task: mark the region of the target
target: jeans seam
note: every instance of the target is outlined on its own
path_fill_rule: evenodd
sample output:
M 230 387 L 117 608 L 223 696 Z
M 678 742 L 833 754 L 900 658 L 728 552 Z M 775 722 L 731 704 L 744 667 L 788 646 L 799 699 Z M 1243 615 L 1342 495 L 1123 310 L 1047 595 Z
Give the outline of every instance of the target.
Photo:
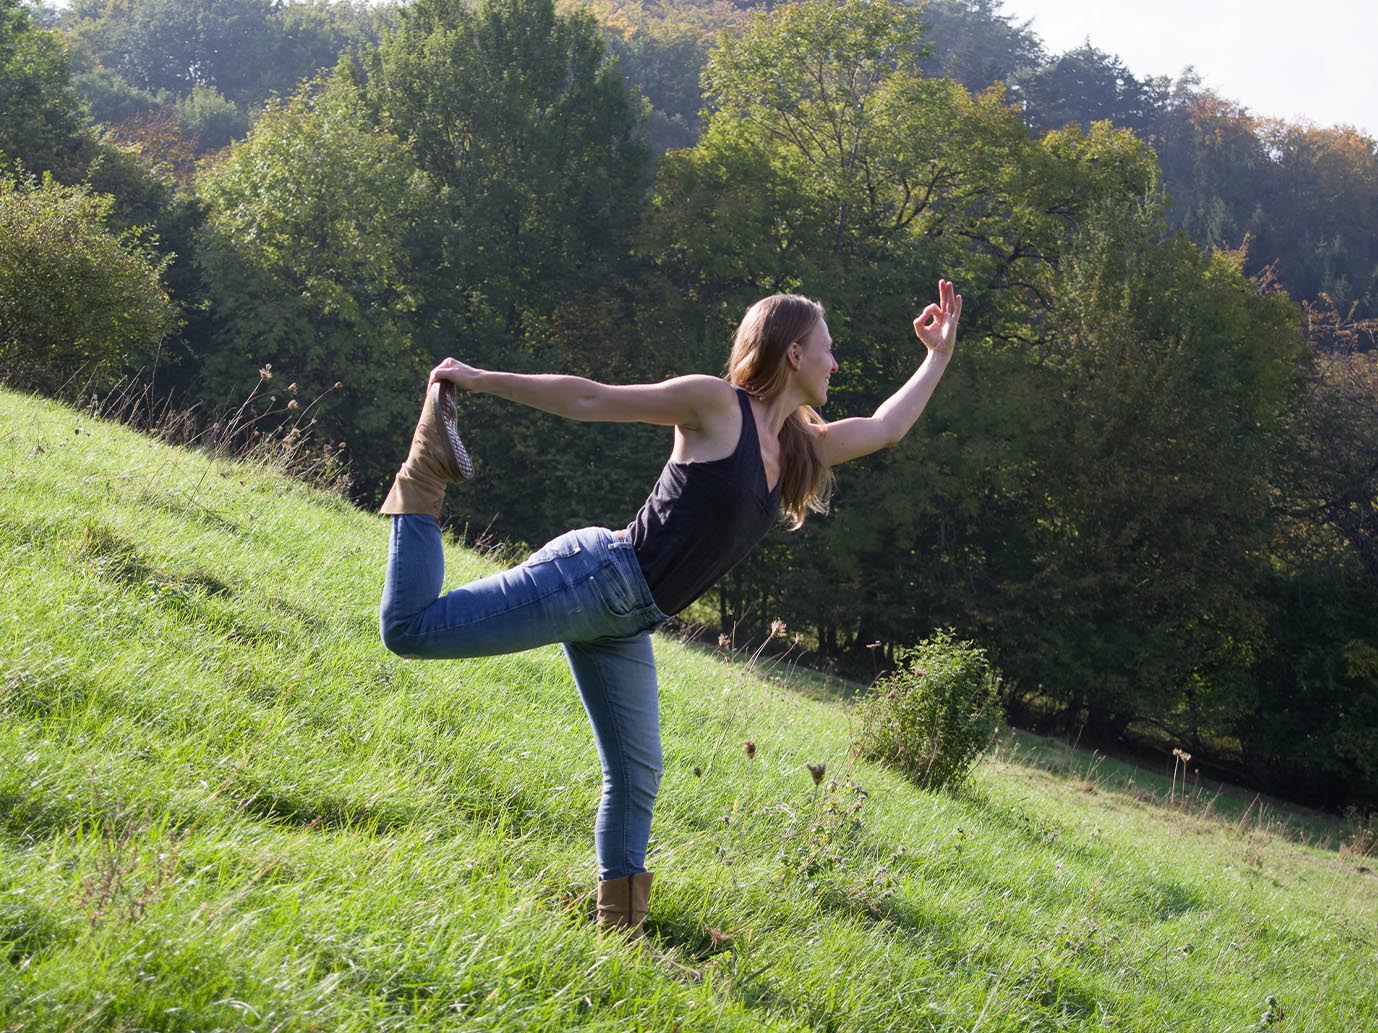
M 598 677 L 600 693 L 608 711 L 616 746 L 622 792 L 621 813 L 619 817 L 621 840 L 619 846 L 618 869 L 626 868 L 628 863 L 628 838 L 630 825 L 631 781 L 624 738 L 616 708 L 612 703 L 608 689 L 608 683 L 600 657 L 592 654 L 593 664 Z
M 501 610 L 488 612 L 478 621 L 448 623 L 440 627 L 433 629 L 431 633 L 447 633 L 459 629 L 474 627 L 488 621 L 493 618 L 502 617 L 515 613 L 539 603 L 569 587 L 562 582 L 560 586 L 537 596 Z
M 389 557 L 395 556 L 398 550 L 401 531 L 401 520 L 394 517 L 391 521 L 389 549 Z M 383 613 L 382 618 L 385 623 L 393 623 L 406 618 L 400 618 L 396 616 L 397 604 L 394 592 L 389 600 L 389 605 L 387 611 Z
M 556 570 L 560 575 L 559 583 L 554 587 L 519 603 L 501 610 L 489 612 L 478 622 L 462 622 L 448 623 L 434 629 L 426 634 L 435 634 L 446 633 L 465 628 L 473 627 L 496 617 L 503 617 L 540 603 L 554 595 L 575 587 L 565 581 L 563 573 L 556 566 Z M 553 563 L 555 556 L 540 563 Z M 526 567 L 525 562 L 516 569 Z

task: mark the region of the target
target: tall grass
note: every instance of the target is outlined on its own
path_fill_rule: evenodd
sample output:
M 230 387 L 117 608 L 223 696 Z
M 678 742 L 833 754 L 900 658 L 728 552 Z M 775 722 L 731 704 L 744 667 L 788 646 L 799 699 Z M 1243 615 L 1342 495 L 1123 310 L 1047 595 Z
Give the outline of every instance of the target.
M 557 647 L 481 661 L 422 663 L 396 659 L 378 645 L 375 614 L 386 542 L 385 521 L 255 463 L 179 448 L 64 406 L 0 393 L 0 548 L 0 948 L 0 1029 L 947 1030 L 1375 1030 L 1378 882 L 1362 854 L 1340 852 L 1341 824 L 1122 764 L 1009 733 L 960 795 L 921 792 L 891 771 L 851 759 L 849 711 L 805 692 L 806 676 L 780 664 L 767 679 L 742 658 L 658 639 L 667 766 L 650 852 L 657 878 L 646 950 L 599 936 L 585 919 L 594 872 L 590 827 L 601 781 L 586 722 Z M 491 570 L 481 556 L 447 550 L 449 583 Z

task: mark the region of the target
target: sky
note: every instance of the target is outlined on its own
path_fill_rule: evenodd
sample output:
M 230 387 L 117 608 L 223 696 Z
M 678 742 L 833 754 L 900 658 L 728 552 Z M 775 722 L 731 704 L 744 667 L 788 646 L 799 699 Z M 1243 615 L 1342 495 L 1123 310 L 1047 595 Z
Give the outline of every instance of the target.
M 1349 124 L 1378 139 L 1378 0 L 1134 0 L 1005 0 L 999 12 L 1019 24 L 1031 20 L 1030 30 L 1040 37 L 1050 55 L 1080 46 L 1088 37 L 1096 49 L 1116 55 L 1136 77 L 1178 76 L 1186 66 L 1195 66 L 1206 87 L 1249 108 L 1255 115 L 1310 121 L 1322 126 Z

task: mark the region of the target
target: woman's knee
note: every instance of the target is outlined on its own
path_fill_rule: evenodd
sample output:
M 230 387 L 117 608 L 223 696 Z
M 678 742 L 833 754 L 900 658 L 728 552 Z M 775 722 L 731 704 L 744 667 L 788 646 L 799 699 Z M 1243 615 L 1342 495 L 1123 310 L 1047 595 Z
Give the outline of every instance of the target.
M 413 626 L 411 621 L 381 615 L 380 620 L 380 637 L 387 650 L 405 658 L 416 658 L 418 654 Z
M 663 771 L 662 765 L 658 763 L 632 763 L 619 770 L 604 771 L 604 793 L 613 797 L 621 796 L 634 804 L 649 810 L 656 799 Z

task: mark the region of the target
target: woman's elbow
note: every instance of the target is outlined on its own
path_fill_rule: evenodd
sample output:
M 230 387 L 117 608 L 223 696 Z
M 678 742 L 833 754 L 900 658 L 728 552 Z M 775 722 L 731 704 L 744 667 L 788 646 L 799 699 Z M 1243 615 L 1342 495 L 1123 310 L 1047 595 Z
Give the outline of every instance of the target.
M 892 422 L 882 422 L 874 438 L 874 451 L 891 448 L 899 444 L 907 434 L 908 428 Z

